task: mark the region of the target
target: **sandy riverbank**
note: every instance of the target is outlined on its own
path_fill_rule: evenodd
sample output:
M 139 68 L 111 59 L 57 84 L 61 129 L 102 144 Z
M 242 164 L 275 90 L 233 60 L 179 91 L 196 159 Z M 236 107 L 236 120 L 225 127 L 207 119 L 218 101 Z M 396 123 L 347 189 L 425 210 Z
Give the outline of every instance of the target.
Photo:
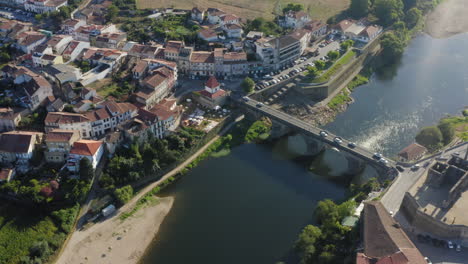
M 426 20 L 425 32 L 435 38 L 445 38 L 461 33 L 468 32 L 468 5 L 467 0 L 446 0 L 438 5 L 428 16 Z
M 136 264 L 144 253 L 158 231 L 161 224 L 173 205 L 174 197 L 166 197 L 164 198 L 159 198 L 157 204 L 148 206 L 139 210 L 132 216 L 123 221 L 119 219 L 120 212 L 109 219 L 98 223 L 83 231 L 76 231 L 71 238 L 65 250 L 56 263 L 61 264 L 74 264 L 87 263 L 116 264 L 120 263 L 131 264 Z

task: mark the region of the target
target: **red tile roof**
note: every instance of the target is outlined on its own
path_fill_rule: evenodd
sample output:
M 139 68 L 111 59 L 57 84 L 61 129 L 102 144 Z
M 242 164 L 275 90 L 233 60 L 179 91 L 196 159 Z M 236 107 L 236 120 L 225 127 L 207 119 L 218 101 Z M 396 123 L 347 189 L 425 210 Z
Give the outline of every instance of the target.
M 67 130 L 55 129 L 46 134 L 45 139 L 46 142 L 69 142 L 75 133 L 79 135 L 79 131 Z
M 72 149 L 71 147 L 70 153 L 73 154 L 85 156 L 94 156 L 103 143 L 102 141 L 86 140 L 79 140 L 74 143 Z
M 416 143 L 413 143 L 406 147 L 398 153 L 398 156 L 405 158 L 407 160 L 413 160 L 421 156 L 428 151 L 427 150 L 424 146 Z
M 220 86 L 220 85 L 215 76 L 211 76 L 205 84 L 205 86 L 206 86 L 210 88 L 215 88 Z
M 13 131 L 11 132 L 3 133 L 0 137 L 0 151 L 4 152 L 13 153 L 27 153 L 31 145 L 33 145 L 37 142 L 34 141 L 39 133 L 22 131 Z
M 209 98 L 214 99 L 224 96 L 226 93 L 227 92 L 221 89 L 215 92 L 216 93 L 211 93 L 205 90 L 200 91 L 200 93 L 201 95 Z

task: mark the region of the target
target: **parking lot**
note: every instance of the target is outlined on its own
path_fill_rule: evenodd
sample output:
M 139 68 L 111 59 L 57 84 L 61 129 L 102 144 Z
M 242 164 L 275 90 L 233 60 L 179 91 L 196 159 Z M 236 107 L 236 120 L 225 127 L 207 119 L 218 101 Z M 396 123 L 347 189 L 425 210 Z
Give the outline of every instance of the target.
M 340 41 L 332 41 L 326 44 L 325 45 L 325 41 L 322 41 L 309 48 L 309 49 L 313 50 L 318 49 L 318 54 L 314 56 L 308 57 L 303 56 L 294 62 L 284 67 L 280 70 L 274 71 L 265 75 L 257 80 L 256 90 L 261 90 L 284 81 L 293 77 L 301 73 L 306 71 L 308 66 L 314 66 L 314 62 L 318 60 L 328 60 L 327 56 L 328 52 L 340 49 Z
M 34 23 L 35 21 L 34 14 L 18 9 L 9 8 L 5 7 L 0 7 L 0 17 L 1 17 L 9 19 L 13 19 L 25 22 L 29 22 Z

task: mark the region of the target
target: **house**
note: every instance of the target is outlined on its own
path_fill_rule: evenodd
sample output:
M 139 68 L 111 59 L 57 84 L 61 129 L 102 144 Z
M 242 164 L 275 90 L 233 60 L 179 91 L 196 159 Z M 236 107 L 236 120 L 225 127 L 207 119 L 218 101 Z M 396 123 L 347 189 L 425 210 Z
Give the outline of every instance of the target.
M 45 124 L 45 129 L 46 133 L 51 131 L 55 129 L 70 130 L 75 130 L 80 131 L 81 138 L 88 138 L 92 137 L 91 128 L 91 120 L 84 115 L 80 114 L 64 112 L 49 112 L 46 117 L 44 122 Z
M 349 28 L 356 23 L 356 21 L 351 19 L 346 19 L 344 20 L 343 20 L 338 23 L 331 28 L 331 33 L 334 34 L 340 34 L 344 35 L 348 28 Z
M 384 29 L 380 26 L 376 25 L 369 25 L 371 26 L 367 26 L 364 30 L 360 32 L 357 38 L 357 40 L 367 43 L 376 38 L 383 30 Z
M 64 63 L 63 58 L 61 55 L 47 54 L 43 54 L 37 61 L 37 66 L 43 67 L 51 65 L 63 64 Z
M 2 108 L 4 107 L 0 108 L 0 132 L 10 131 L 15 130 L 21 120 L 21 116 L 19 112 L 15 112 L 12 108 Z
M 66 83 L 69 82 L 77 82 L 81 77 L 81 70 L 68 64 L 54 64 L 49 66 L 44 69 L 44 75 L 55 82 L 57 85 L 61 86 Z
M 194 51 L 191 56 L 190 59 L 190 74 L 192 77 L 199 76 L 209 76 L 214 75 L 214 53 L 212 52 L 200 51 Z
M 164 49 L 164 59 L 172 61 L 176 61 L 180 52 L 184 45 L 185 44 L 181 41 L 168 41 Z
M 104 145 L 102 141 L 86 140 L 79 140 L 74 142 L 70 151 L 67 163 L 67 167 L 69 171 L 74 172 L 79 172 L 79 163 L 82 158 L 87 158 L 91 163 L 93 168 L 96 168 L 98 164 L 101 159 L 104 152 Z
M 362 237 L 364 248 L 362 252 L 357 253 L 356 260 L 356 264 L 383 264 L 387 263 L 410 264 L 427 264 L 427 262 L 402 228 L 387 211 L 384 207 L 381 202 L 375 201 L 365 202 L 361 218 L 363 226 Z
M 311 21 L 311 20 L 308 14 L 303 11 L 294 11 L 290 10 L 284 14 L 284 20 L 282 24 L 283 27 L 287 28 L 291 28 L 298 29 L 304 27 L 305 24 Z
M 328 28 L 327 24 L 322 22 L 322 21 L 316 20 L 309 21 L 303 28 L 311 32 L 311 38 L 315 40 L 321 37 L 322 36 L 326 35 Z
M 12 180 L 13 180 L 16 175 L 16 170 L 13 168 L 1 168 L 0 171 L 0 183 L 3 182 L 8 182 Z
M 47 162 L 56 163 L 62 163 L 66 161 L 69 153 L 73 144 L 77 141 L 81 139 L 80 132 L 76 130 L 68 130 L 54 129 L 45 134 L 45 143 L 47 147 L 46 151 L 44 152 L 45 158 Z
M 227 37 L 232 38 L 241 38 L 243 33 L 243 31 L 242 27 L 238 24 L 225 24 L 223 27 L 223 28 L 226 33 Z
M 134 95 L 135 100 L 139 103 L 144 105 L 147 107 L 151 106 L 157 103 L 170 94 L 176 82 L 176 72 L 166 66 L 162 66 L 152 71 L 147 77 L 140 81 L 141 88 Z
M 89 48 L 90 47 L 90 43 L 88 42 L 72 40 L 64 50 L 62 53 L 63 58 L 70 61 L 74 61 L 81 53 L 85 48 Z
M 218 35 L 218 34 L 215 30 L 208 28 L 204 28 L 206 29 L 201 29 L 198 33 L 198 37 L 208 42 L 215 42 L 219 40 Z
M 134 118 L 121 126 L 121 130 L 124 131 L 125 138 L 133 139 L 137 138 L 140 140 L 144 140 L 148 138 L 149 133 L 150 133 L 157 138 L 163 138 L 170 131 L 174 131 L 179 125 L 182 112 L 182 106 L 178 106 L 175 99 L 169 99 L 165 98 L 160 102 L 150 109 L 148 110 L 142 108 L 138 110 L 138 115 Z
M 226 91 L 220 88 L 220 84 L 214 76 L 211 76 L 205 84 L 205 89 L 194 93 L 194 99 L 202 105 L 210 109 L 214 109 L 225 104 L 229 95 Z
M 119 32 L 114 24 L 101 25 L 97 25 L 91 24 L 92 25 L 87 25 L 81 26 L 75 30 L 74 34 L 73 36 L 75 40 L 82 41 L 90 42 L 90 38 L 96 37 L 101 34 L 106 33 L 114 33 Z
M 41 142 L 43 134 L 38 132 L 16 131 L 11 131 L 4 133 L 0 134 L 0 163 L 16 163 L 20 165 L 27 165 L 30 159 L 32 158 L 36 145 Z
M 161 45 L 147 45 L 139 44 L 135 42 L 127 42 L 122 49 L 124 51 L 128 52 L 128 55 L 143 59 L 148 58 L 152 59 L 156 58 L 156 54 L 159 48 L 163 48 L 162 47 Z
M 174 71 L 175 77 L 176 79 L 177 77 L 177 65 L 175 62 L 157 59 L 143 59 L 139 61 L 138 61 L 134 68 L 132 70 L 132 75 L 134 79 L 141 79 L 141 78 L 146 76 L 148 71 L 151 71 L 163 66 L 164 66 Z
M 15 47 L 27 54 L 29 54 L 38 46 L 46 42 L 47 41 L 47 37 L 43 34 L 35 31 L 28 31 L 20 33 L 16 36 L 16 40 Z
M 0 37 L 6 38 L 6 40 L 11 40 L 16 39 L 18 35 L 24 32 L 31 31 L 32 29 L 31 24 L 22 23 L 17 21 L 11 20 L 6 20 L 4 21 L 0 21 Z
M 90 136 L 93 137 L 101 137 L 108 133 L 115 131 L 118 125 L 136 116 L 137 112 L 137 108 L 135 105 L 126 102 L 118 103 L 112 100 L 108 100 L 97 106 L 95 110 L 88 112 L 84 114 L 90 122 L 91 127 Z
M 110 33 L 102 33 L 94 38 L 90 38 L 92 44 L 97 47 L 100 48 L 117 49 L 123 47 L 123 46 L 127 39 L 127 34 L 124 32 L 112 32 Z
M 205 11 L 204 9 L 196 7 L 193 7 L 191 11 L 191 19 L 199 22 L 203 22 Z
M 223 11 L 219 9 L 215 8 L 208 8 L 207 13 L 207 20 L 209 24 L 220 24 L 221 22 L 221 17 L 226 15 L 227 14 Z
M 41 14 L 56 11 L 58 11 L 60 7 L 66 6 L 67 4 L 67 0 L 29 0 L 24 3 L 24 9 L 29 12 Z
M 75 19 L 71 18 L 73 19 L 68 19 L 63 22 L 61 26 L 61 29 L 64 33 L 69 34 L 73 34 L 79 27 L 87 25 L 85 20 Z
M 285 35 L 276 38 L 268 37 L 259 39 L 255 43 L 257 56 L 260 57 L 263 62 L 263 67 L 267 70 L 276 70 L 281 68 L 297 59 L 301 56 L 303 48 L 303 43 L 296 37 L 289 35 Z
M 119 68 L 124 57 L 127 56 L 127 52 L 119 51 L 121 50 L 101 48 L 90 47 L 84 49 L 81 55 L 81 60 L 87 61 L 93 66 L 107 66 L 106 68 L 112 69 L 117 69 Z
M 22 82 L 19 86 L 20 89 L 17 89 L 17 94 L 21 99 L 22 105 L 29 108 L 33 111 L 37 109 L 49 96 L 53 96 L 52 86 L 43 76 L 39 75 L 31 75 L 29 81 Z
M 419 144 L 415 143 L 413 143 L 406 147 L 398 153 L 398 158 L 399 156 L 400 160 L 404 162 L 411 161 L 419 160 L 421 158 L 427 153 L 427 149 L 423 146 Z
M 215 75 L 217 76 L 224 77 L 244 75 L 248 73 L 249 71 L 248 67 L 247 56 L 245 52 L 227 52 L 227 50 L 223 48 L 217 48 L 214 50 L 215 70 Z
M 43 62 L 42 61 L 42 56 L 46 54 L 53 54 L 53 49 L 45 44 L 42 44 L 38 46 L 33 50 L 32 57 L 33 65 L 36 67 L 42 66 Z
M 51 37 L 46 43 L 47 46 L 52 48 L 53 53 L 58 54 L 62 54 L 62 53 L 64 50 L 73 39 L 72 36 L 66 35 L 55 35 Z
M 264 33 L 259 31 L 249 31 L 249 32 L 246 36 L 246 40 L 252 42 L 253 42 L 263 37 Z
M 289 35 L 299 41 L 300 45 L 300 54 L 304 53 L 304 52 L 308 46 L 311 40 L 311 33 L 309 30 L 303 29 L 299 29 L 290 33 Z
M 365 43 L 369 42 L 377 37 L 383 30 L 382 26 L 374 25 L 369 25 L 365 20 L 357 21 L 350 19 L 345 19 L 340 22 L 332 27 L 332 34 L 339 34 L 348 38 L 356 41 L 360 41 Z
M 219 20 L 218 24 L 221 24 L 219 25 L 224 26 L 230 24 L 239 24 L 240 22 L 240 18 L 238 16 L 231 14 L 224 14 L 226 15 L 221 15 L 219 18 Z
M 46 107 L 46 110 L 49 112 L 60 112 L 64 109 L 65 105 L 63 101 L 59 98 L 57 98 L 51 97 L 50 99 L 49 97 L 49 102 Z

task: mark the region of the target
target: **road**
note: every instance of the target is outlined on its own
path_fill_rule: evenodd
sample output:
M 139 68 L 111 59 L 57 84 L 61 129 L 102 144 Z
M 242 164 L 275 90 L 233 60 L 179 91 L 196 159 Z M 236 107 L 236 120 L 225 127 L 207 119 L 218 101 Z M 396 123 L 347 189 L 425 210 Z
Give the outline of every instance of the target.
M 365 161 L 373 164 L 385 169 L 388 169 L 394 165 L 392 161 L 387 159 L 389 164 L 385 165 L 374 158 L 374 154 L 370 151 L 360 146 L 350 147 L 349 144 L 350 142 L 342 138 L 340 143 L 336 143 L 337 136 L 327 132 L 326 137 L 320 134 L 323 130 L 317 127 L 311 125 L 305 122 L 283 112 L 262 104 L 252 99 L 247 100 L 243 99 L 238 101 L 253 110 L 260 112 L 268 117 L 276 119 L 283 123 L 296 128 L 310 135 L 323 142 L 335 147 L 336 148 L 352 154 Z
M 396 214 L 398 212 L 403 199 L 404 195 L 416 182 L 426 171 L 426 168 L 423 168 L 423 165 L 427 162 L 433 163 L 436 158 L 432 158 L 423 162 L 417 163 L 421 168 L 416 171 L 412 171 L 408 168 L 405 169 L 405 171 L 400 173 L 399 176 L 382 198 L 381 201 L 385 207 L 388 211 L 392 211 Z M 454 153 L 458 152 L 462 157 L 466 151 L 467 145 L 463 144 L 456 147 L 448 151 L 442 152 L 442 157 L 448 159 Z

